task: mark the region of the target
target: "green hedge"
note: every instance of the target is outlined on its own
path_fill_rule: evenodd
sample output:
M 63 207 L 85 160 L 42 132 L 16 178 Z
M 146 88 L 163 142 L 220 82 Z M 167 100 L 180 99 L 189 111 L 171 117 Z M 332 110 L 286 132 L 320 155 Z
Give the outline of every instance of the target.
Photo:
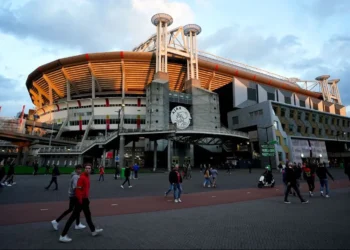
M 29 175 L 33 174 L 34 170 L 33 167 L 23 166 L 16 166 L 15 169 L 15 174 L 20 175 Z M 74 168 L 72 167 L 59 167 L 59 170 L 61 174 L 71 174 L 74 170 Z M 106 168 L 105 171 L 106 174 L 113 174 L 115 173 L 115 169 L 113 168 Z M 152 169 L 142 169 L 142 168 L 138 171 L 141 173 L 154 173 L 150 170 Z M 39 167 L 38 172 L 38 174 L 44 174 L 46 170 L 46 168 L 44 167 Z M 162 173 L 167 170 L 163 169 L 158 169 L 157 171 L 158 173 L 160 172 Z M 98 169 L 95 169 L 95 174 L 98 173 Z M 7 174 L 8 168 L 9 167 L 5 167 Z M 50 174 L 52 170 L 52 166 L 50 169 Z

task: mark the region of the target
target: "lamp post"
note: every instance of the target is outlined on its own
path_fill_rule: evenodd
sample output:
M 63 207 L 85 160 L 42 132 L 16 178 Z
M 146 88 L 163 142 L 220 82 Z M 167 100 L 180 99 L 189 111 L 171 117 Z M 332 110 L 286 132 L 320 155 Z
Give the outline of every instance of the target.
M 268 129 L 274 126 L 273 123 L 272 125 L 264 127 L 259 127 L 257 128 L 264 129 L 265 129 L 266 137 L 266 143 L 267 145 L 269 141 L 268 134 Z M 272 169 L 271 157 L 269 154 L 269 164 Z

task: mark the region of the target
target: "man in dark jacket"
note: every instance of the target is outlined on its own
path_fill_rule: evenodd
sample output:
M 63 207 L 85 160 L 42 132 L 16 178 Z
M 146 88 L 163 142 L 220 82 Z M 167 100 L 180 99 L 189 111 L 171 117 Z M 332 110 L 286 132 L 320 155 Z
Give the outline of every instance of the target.
M 320 188 L 321 196 L 324 196 L 323 190 L 325 186 L 326 192 L 326 198 L 329 198 L 329 188 L 327 174 L 334 182 L 334 180 L 333 176 L 332 176 L 324 165 L 325 164 L 319 164 L 318 169 L 317 167 L 316 173 L 319 179 L 320 183 Z
M 308 201 L 304 200 L 301 195 L 299 189 L 297 185 L 297 175 L 291 163 L 289 163 L 287 168 L 286 169 L 285 175 L 287 186 L 287 188 L 285 194 L 284 202 L 287 204 L 289 204 L 288 197 L 289 193 L 292 188 L 294 189 L 299 198 L 302 203 L 308 203 Z
M 51 180 L 49 184 L 45 189 L 48 190 L 52 184 L 53 183 L 55 183 L 55 189 L 53 190 L 58 190 L 58 187 L 57 178 L 60 174 L 58 167 L 59 166 L 54 165 L 54 167 L 52 171 L 52 176 Z
M 173 168 L 173 169 L 169 174 L 169 182 L 173 185 L 174 189 L 174 199 L 175 203 L 182 202 L 180 198 L 181 197 L 182 189 L 181 185 L 182 181 L 182 177 L 180 173 L 179 174 L 178 166 L 177 166 Z
M 125 180 L 121 186 L 121 188 L 125 189 L 124 188 L 124 185 L 127 181 L 128 183 L 128 187 L 131 188 L 133 187 L 130 185 L 130 180 L 131 170 L 129 166 L 128 165 L 125 169 L 124 176 L 125 174 Z
M 15 159 L 8 159 L 7 163 L 9 166 L 7 173 L 7 175 L 4 181 L 5 185 L 9 187 L 10 187 L 15 184 L 17 183 L 13 182 L 14 177 L 15 173 Z

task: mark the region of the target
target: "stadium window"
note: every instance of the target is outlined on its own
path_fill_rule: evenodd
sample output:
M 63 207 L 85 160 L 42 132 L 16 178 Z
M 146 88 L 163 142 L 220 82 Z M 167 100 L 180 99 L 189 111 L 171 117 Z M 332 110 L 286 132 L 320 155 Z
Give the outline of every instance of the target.
M 297 116 L 297 117 L 300 121 L 302 114 L 302 112 L 300 111 L 298 111 Z
M 287 104 L 291 104 L 291 97 L 289 97 L 285 96 L 285 103 Z
M 318 104 L 317 103 L 313 103 L 313 108 L 314 110 L 318 110 Z
M 292 131 L 293 133 L 294 125 L 293 124 L 289 124 L 289 131 Z
M 232 123 L 233 125 L 237 125 L 239 122 L 238 116 L 234 116 L 233 118 L 232 116 Z
M 319 131 L 319 135 L 322 135 L 322 129 L 320 127 Z
M 290 118 L 294 118 L 294 112 L 295 114 L 294 110 L 290 110 L 290 115 L 289 116 Z
M 312 114 L 312 121 L 315 122 L 316 122 L 316 114 Z
M 340 122 L 339 118 L 338 120 L 337 118 L 337 124 L 339 127 Z
M 325 117 L 325 124 L 328 124 L 329 119 L 327 118 L 329 117 Z
M 281 110 L 281 116 L 284 117 L 285 117 L 285 109 L 283 107 Z
M 314 128 L 312 128 L 312 134 L 316 134 L 316 129 Z
M 282 123 L 282 128 L 285 132 L 285 125 L 286 124 Z
M 275 94 L 273 93 L 269 93 L 268 91 L 267 95 L 267 99 L 270 100 L 274 101 L 275 99 Z
M 342 120 L 342 126 L 345 126 L 345 120 Z
M 319 123 L 322 123 L 323 121 L 323 116 L 319 116 Z
M 306 104 L 304 100 L 300 100 L 299 103 L 300 107 L 306 107 Z
M 257 101 L 257 98 L 256 89 L 248 88 L 247 89 L 248 100 Z
M 300 133 L 301 133 L 301 126 L 298 126 L 297 128 L 297 132 Z
M 308 131 L 308 127 L 305 127 L 305 132 L 307 135 Z
M 309 113 L 305 113 L 305 120 L 308 121 L 309 119 Z

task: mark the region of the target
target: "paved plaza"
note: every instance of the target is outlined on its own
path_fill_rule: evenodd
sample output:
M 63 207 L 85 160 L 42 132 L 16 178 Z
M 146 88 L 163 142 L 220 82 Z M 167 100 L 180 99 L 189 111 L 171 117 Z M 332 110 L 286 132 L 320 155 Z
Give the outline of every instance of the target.
M 256 249 L 350 249 L 350 244 L 347 239 L 350 219 L 350 185 L 342 170 L 330 169 L 337 182 L 331 182 L 331 199 L 322 198 L 318 195 L 319 183 L 316 184 L 316 196 L 310 199 L 310 204 L 302 204 L 294 197 L 289 198 L 292 204 L 284 204 L 281 195 L 282 188 L 279 174 L 274 173 L 277 184 L 276 188 L 256 189 L 257 179 L 263 170 L 255 170 L 250 174 L 245 170 L 237 170 L 228 176 L 221 171 L 217 189 L 205 189 L 201 187 L 202 175 L 196 170 L 192 180 L 185 180 L 184 187 L 183 204 L 173 204 L 171 197 L 163 197 L 165 191 L 168 187 L 167 174 L 142 174 L 139 180 L 133 181 L 133 188 L 122 190 L 120 186 L 120 180 L 115 181 L 112 175 L 106 175 L 104 184 L 97 182 L 98 175 L 92 176 L 91 195 L 91 208 L 95 225 L 105 230 L 99 237 L 92 237 L 88 229 L 77 231 L 72 229 L 69 234 L 73 241 L 67 244 L 58 242 L 59 232 L 53 230 L 49 222 L 60 214 L 67 206 L 67 187 L 70 176 L 59 176 L 59 191 L 45 191 L 44 188 L 50 180 L 50 176 L 16 176 L 17 185 L 0 189 L 0 249 L 101 249 L 213 249 Z M 61 221 L 60 229 L 62 231 L 65 221 Z M 303 182 L 302 190 L 306 197 L 305 186 Z

